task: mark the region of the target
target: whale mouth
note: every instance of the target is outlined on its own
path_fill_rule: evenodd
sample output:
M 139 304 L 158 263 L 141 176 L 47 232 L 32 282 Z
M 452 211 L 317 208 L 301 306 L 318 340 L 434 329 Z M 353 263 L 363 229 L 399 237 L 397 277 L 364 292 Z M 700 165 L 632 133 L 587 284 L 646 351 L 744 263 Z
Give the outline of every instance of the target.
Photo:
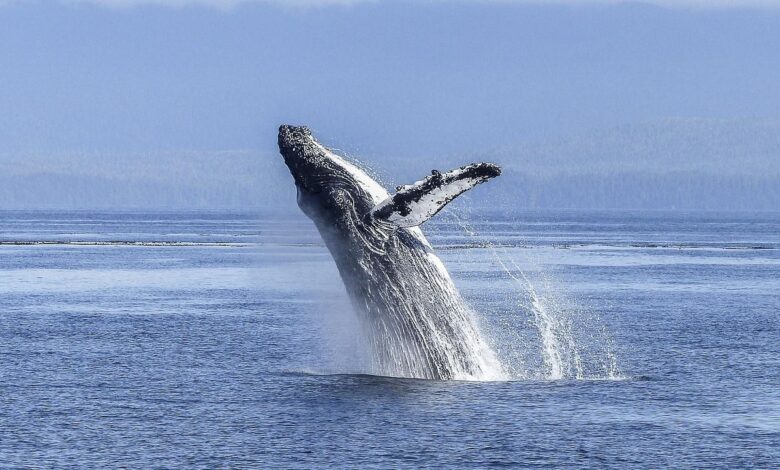
M 315 194 L 320 192 L 317 187 L 308 180 L 316 176 L 321 170 L 321 162 L 318 162 L 317 153 L 314 148 L 316 146 L 310 130 L 304 126 L 283 125 L 279 126 L 278 143 L 280 152 L 294 179 L 299 192 L 303 191 L 307 193 Z

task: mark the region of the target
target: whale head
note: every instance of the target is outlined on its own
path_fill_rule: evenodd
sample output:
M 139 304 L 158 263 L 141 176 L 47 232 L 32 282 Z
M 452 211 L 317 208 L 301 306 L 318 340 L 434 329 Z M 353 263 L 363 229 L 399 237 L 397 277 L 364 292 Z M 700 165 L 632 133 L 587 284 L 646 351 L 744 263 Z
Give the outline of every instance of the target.
M 283 125 L 279 128 L 278 141 L 280 152 L 294 179 L 298 195 L 298 206 L 311 218 L 316 219 L 327 213 L 330 219 L 337 218 L 341 215 L 348 215 L 353 218 L 366 216 L 376 204 L 389 197 L 387 191 L 365 172 L 350 162 L 332 152 L 316 141 L 307 127 L 299 126 Z
M 361 169 L 327 149 L 314 138 L 308 127 L 283 125 L 279 127 L 279 149 L 293 177 L 298 193 L 298 205 L 309 216 L 313 218 L 327 212 L 332 217 L 346 211 L 353 216 L 362 216 L 369 213 L 374 206 L 389 196 L 387 191 L 372 178 Z

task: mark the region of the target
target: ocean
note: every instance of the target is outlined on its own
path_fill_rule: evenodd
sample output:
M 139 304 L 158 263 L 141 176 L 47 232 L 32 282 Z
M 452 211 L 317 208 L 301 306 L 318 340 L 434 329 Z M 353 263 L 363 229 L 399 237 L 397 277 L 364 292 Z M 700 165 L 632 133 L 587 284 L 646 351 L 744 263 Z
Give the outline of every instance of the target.
M 312 223 L 297 213 L 181 212 L 0 211 L 0 468 L 467 468 L 504 467 L 577 468 L 780 468 L 780 214 L 548 211 L 501 214 L 453 208 L 422 227 L 479 321 L 481 332 L 500 359 L 506 379 L 482 382 L 421 380 L 368 374 L 366 350 L 334 264 Z

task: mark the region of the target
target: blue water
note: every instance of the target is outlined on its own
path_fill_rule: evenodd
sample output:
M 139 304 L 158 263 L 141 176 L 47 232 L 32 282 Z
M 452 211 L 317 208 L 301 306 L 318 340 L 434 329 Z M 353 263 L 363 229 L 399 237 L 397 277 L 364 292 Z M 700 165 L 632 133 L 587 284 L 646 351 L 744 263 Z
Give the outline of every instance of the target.
M 333 264 L 310 223 L 297 214 L 29 212 L 0 212 L 0 467 L 255 468 L 454 468 L 499 466 L 648 468 L 669 467 L 780 467 L 780 215 L 549 212 L 506 215 L 446 213 L 424 227 L 512 379 L 499 382 L 440 382 L 364 375 L 358 331 Z

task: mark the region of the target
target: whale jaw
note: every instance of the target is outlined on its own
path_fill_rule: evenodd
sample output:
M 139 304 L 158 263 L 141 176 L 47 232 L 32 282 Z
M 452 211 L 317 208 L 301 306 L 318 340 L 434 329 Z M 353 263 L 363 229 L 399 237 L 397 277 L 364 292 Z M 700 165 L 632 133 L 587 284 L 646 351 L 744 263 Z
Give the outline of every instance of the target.
M 317 193 L 321 191 L 322 186 L 313 184 L 312 180 L 326 173 L 326 160 L 321 153 L 316 151 L 316 143 L 309 129 L 304 126 L 281 125 L 279 129 L 278 138 L 278 144 L 281 154 L 293 177 L 298 188 L 310 192 Z

